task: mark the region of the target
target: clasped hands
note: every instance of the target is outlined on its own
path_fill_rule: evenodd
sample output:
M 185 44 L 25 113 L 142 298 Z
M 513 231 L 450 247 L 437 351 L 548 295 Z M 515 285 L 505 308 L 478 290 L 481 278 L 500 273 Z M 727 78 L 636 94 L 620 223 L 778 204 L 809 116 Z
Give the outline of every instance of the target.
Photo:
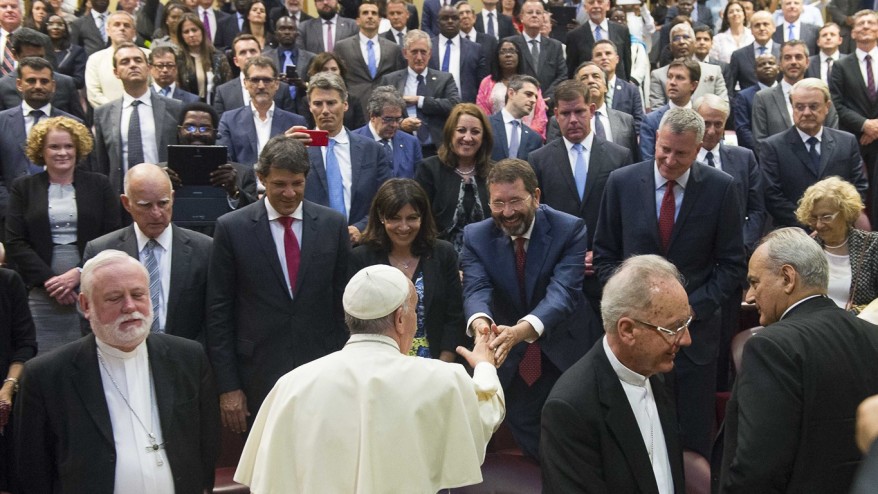
M 485 318 L 478 318 L 472 324 L 472 328 L 474 336 L 477 342 L 482 338 L 489 340 L 488 345 L 488 349 L 493 352 L 494 363 L 496 367 L 500 367 L 508 356 L 509 352 L 514 346 L 523 341 L 530 340 L 536 340 L 539 336 L 530 323 L 523 320 L 512 326 L 500 325 L 491 322 Z

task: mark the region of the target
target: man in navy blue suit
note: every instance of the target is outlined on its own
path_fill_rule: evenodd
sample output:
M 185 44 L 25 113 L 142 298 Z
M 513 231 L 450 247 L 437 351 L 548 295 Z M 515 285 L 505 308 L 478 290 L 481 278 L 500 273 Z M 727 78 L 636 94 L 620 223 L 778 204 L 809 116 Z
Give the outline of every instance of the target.
M 458 10 L 453 7 L 442 7 L 439 12 L 439 30 L 440 34 L 432 39 L 432 55 L 429 61 L 429 68 L 449 73 L 453 75 L 463 102 L 475 102 L 478 89 L 482 79 L 488 74 L 487 63 L 479 45 L 460 37 L 460 22 Z
M 166 45 L 157 47 L 151 51 L 148 57 L 148 61 L 153 82 L 152 89 L 160 95 L 169 98 L 175 99 L 185 104 L 195 103 L 200 101 L 198 96 L 182 89 L 177 84 L 178 70 L 176 60 L 176 55 L 174 49 L 170 46 Z
M 336 73 L 324 72 L 311 77 L 308 90 L 310 109 L 318 130 L 327 131 L 329 143 L 325 146 L 311 145 L 311 137 L 296 127 L 291 135 L 309 146 L 308 151 L 312 173 L 305 188 L 305 198 L 309 201 L 332 208 L 346 217 L 351 244 L 356 244 L 365 228 L 372 200 L 379 187 L 392 175 L 391 161 L 384 148 L 373 139 L 348 131 L 343 124 L 344 113 L 348 107 L 348 94 L 343 81 Z
M 228 146 L 229 161 L 249 165 L 255 163 L 261 150 L 271 137 L 285 132 L 295 126 L 303 126 L 307 123 L 302 116 L 277 108 L 273 99 L 279 85 L 277 69 L 273 61 L 265 56 L 257 56 L 248 60 L 244 67 L 245 81 L 251 100 L 249 105 L 225 112 L 220 119 L 218 144 Z
M 446 0 L 425 0 L 423 3 L 423 12 L 420 29 L 426 32 L 432 36 L 436 36 L 440 33 L 439 24 L 439 12 L 442 6 L 449 5 L 454 6 L 459 0 L 450 0 L 450 3 Z
M 583 220 L 540 204 L 540 194 L 536 176 L 528 163 L 518 159 L 505 159 L 494 164 L 487 178 L 492 218 L 465 227 L 461 265 L 463 272 L 464 307 L 469 334 L 490 333 L 493 337 L 491 343 L 507 402 L 507 420 L 516 441 L 525 454 L 538 459 L 541 409 L 552 387 L 560 375 L 587 352 L 601 334 L 601 326 L 585 302 L 582 287 L 586 249 L 586 229 Z
M 607 39 L 596 41 L 592 49 L 592 61 L 599 65 L 606 73 L 608 93 L 607 97 L 610 108 L 624 112 L 634 117 L 635 134 L 639 134 L 640 127 L 643 117 L 643 100 L 638 86 L 617 76 L 616 69 L 620 60 L 615 43 Z M 576 73 L 580 73 L 578 67 Z
M 704 133 L 704 121 L 693 109 L 673 108 L 665 113 L 658 130 L 655 159 L 620 168 L 610 174 L 604 192 L 594 240 L 594 265 L 598 275 L 605 284 L 618 265 L 633 254 L 660 254 L 677 266 L 685 280 L 693 317 L 691 331 L 692 345 L 677 354 L 675 365 L 676 395 L 683 447 L 701 457 L 695 459 L 707 469 L 713 427 L 717 356 L 721 330 L 721 306 L 740 286 L 745 270 L 742 221 L 734 179 L 730 175 L 696 161 Z
M 757 84 L 740 91 L 735 95 L 732 103 L 735 128 L 738 145 L 756 152 L 756 142 L 753 136 L 752 125 L 752 108 L 756 93 L 778 84 L 777 77 L 779 70 L 776 57 L 770 54 L 757 56 L 756 63 L 756 70 Z
M 780 58 L 780 44 L 772 42 L 772 36 L 776 30 L 771 14 L 766 11 L 760 11 L 753 14 L 750 19 L 751 31 L 755 39 L 753 43 L 734 51 L 731 56 L 729 67 L 729 79 L 728 90 L 730 94 L 735 94 L 735 92 L 757 84 L 757 79 L 755 69 L 757 56 L 767 54 Z
M 496 161 L 509 157 L 522 159 L 526 159 L 531 152 L 540 148 L 543 144 L 541 136 L 523 123 L 521 119 L 532 112 L 536 104 L 539 87 L 539 83 L 534 77 L 523 75 L 517 75 L 510 78 L 507 86 L 506 104 L 502 110 L 489 117 L 494 137 L 494 144 L 491 158 Z
M 405 115 L 406 104 L 399 92 L 392 86 L 380 86 L 374 90 L 368 104 L 368 109 L 370 120 L 368 124 L 351 132 L 365 137 L 373 139 L 381 146 L 392 163 L 392 176 L 396 178 L 414 178 L 415 165 L 423 159 L 420 142 L 417 138 L 400 130 L 400 125 Z
M 642 123 L 640 131 L 640 146 L 641 156 L 644 161 L 652 161 L 655 155 L 657 129 L 664 115 L 670 108 L 691 107 L 691 99 L 698 86 L 701 75 L 701 67 L 699 63 L 690 58 L 674 60 L 667 68 L 667 80 L 665 89 L 669 102 L 646 115 Z

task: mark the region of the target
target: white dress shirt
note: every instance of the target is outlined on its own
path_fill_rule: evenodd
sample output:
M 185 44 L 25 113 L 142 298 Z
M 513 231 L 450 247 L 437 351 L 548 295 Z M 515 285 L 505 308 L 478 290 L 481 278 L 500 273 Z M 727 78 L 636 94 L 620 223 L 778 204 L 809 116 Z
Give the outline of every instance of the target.
M 837 49 L 833 55 L 827 55 L 821 51 L 819 54 L 820 64 L 820 78 L 825 82 L 829 83 L 828 74 L 827 75 L 828 70 L 827 61 L 828 59 L 832 59 L 833 67 L 835 67 L 835 64 L 839 59 L 841 55 Z
M 706 156 L 708 151 L 712 152 L 715 166 L 718 170 L 723 170 L 721 161 L 720 156 L 720 144 L 718 143 L 713 149 L 709 150 L 701 147 L 697 156 L 697 161 L 705 164 L 709 163 Z
M 780 81 L 784 97 L 785 102 L 789 117 L 789 121 L 794 123 L 793 111 L 792 104 L 790 100 L 790 93 L 793 86 L 783 79 Z
M 488 34 L 489 32 L 489 25 L 493 23 L 494 29 L 494 37 L 499 40 L 499 25 L 498 21 L 499 15 L 496 10 L 492 11 L 484 9 L 478 14 L 482 17 L 484 29 L 483 33 Z M 493 13 L 493 20 L 489 19 L 488 14 Z
M 765 55 L 772 55 L 773 45 L 773 40 L 769 39 L 764 45 L 765 49 Z M 753 45 L 755 58 L 760 56 L 760 49 L 759 51 L 760 45 L 754 40 Z
M 164 448 L 154 451 L 146 449 L 151 445 L 147 431 L 155 435 L 157 444 L 164 444 L 153 378 L 150 370 L 148 352 L 145 340 L 131 352 L 123 352 L 96 339 L 99 358 L 98 366 L 114 439 L 115 459 L 114 494 L 124 494 L 175 493 L 173 473 Z
M 616 374 L 624 391 L 636 421 L 647 452 L 649 456 L 659 493 L 664 494 L 674 494 L 674 485 L 665 438 L 655 399 L 655 395 L 649 379 L 631 370 L 619 361 L 609 346 L 606 335 L 602 340 L 603 348 L 611 366 Z
M 368 69 L 368 41 L 373 41 L 373 49 L 375 56 L 375 60 L 376 72 L 380 65 L 381 53 L 380 45 L 377 33 L 374 38 L 369 38 L 361 32 L 358 33 L 360 47 L 364 62 Z
M 212 44 L 214 42 L 218 27 L 214 10 L 211 8 L 206 9 L 202 6 L 198 6 L 197 11 L 198 18 L 203 22 L 205 11 L 207 14 L 210 25 L 210 40 Z
M 336 142 L 334 149 L 340 172 L 342 177 L 345 211 L 350 215 L 352 188 L 352 163 L 350 139 L 347 129 L 343 129 L 334 137 L 329 137 L 329 139 L 334 139 Z M 328 146 L 321 146 L 321 153 L 323 158 L 324 168 L 326 163 L 326 155 L 328 150 Z
M 31 130 L 34 124 L 34 117 L 30 115 L 30 112 L 34 110 L 40 110 L 45 114 L 41 117 L 41 121 L 51 117 L 51 104 L 47 104 L 40 108 L 31 108 L 23 99 L 21 105 L 21 106 L 24 117 L 26 136 L 30 137 Z
M 158 314 L 155 314 L 159 321 L 159 327 L 166 328 L 167 309 L 170 286 L 172 251 L 173 237 L 173 230 L 170 225 L 155 239 L 160 246 L 152 251 L 159 267 L 161 278 L 162 296 Z M 137 245 L 138 258 L 143 265 L 146 266 L 146 257 L 145 248 L 150 238 L 144 234 L 136 223 L 133 224 L 136 237 Z
M 596 109 L 595 113 L 592 117 L 591 122 L 592 135 L 596 127 L 595 119 L 599 118 L 604 130 L 605 138 L 608 142 L 613 142 L 613 135 L 608 114 L 607 104 L 603 103 L 601 107 Z M 600 113 L 600 116 L 597 114 Z
M 807 142 L 812 136 L 809 135 L 803 132 L 797 127 L 796 128 L 797 132 L 803 143 L 806 151 L 810 151 L 810 147 Z M 822 125 L 820 129 L 814 136 L 817 140 L 816 148 L 819 155 L 822 149 L 822 134 L 823 130 Z
M 783 39 L 785 42 L 790 40 L 789 33 L 789 27 L 791 24 L 795 27 L 793 29 L 794 39 L 800 40 L 802 39 L 801 26 L 801 19 L 791 23 L 784 20 L 782 24 L 778 25 L 777 28 L 783 30 Z
M 135 98 L 125 92 L 122 97 L 122 104 L 121 125 L 120 130 L 123 149 L 122 164 L 123 162 L 123 170 L 127 172 L 128 166 L 128 132 L 129 124 L 133 108 L 132 103 L 136 99 L 142 103 L 138 106 L 138 114 L 140 122 L 142 149 L 145 163 L 159 163 L 157 144 L 157 139 L 153 109 L 151 98 L 151 94 L 148 90 L 141 97 Z
M 322 35 L 324 43 L 324 50 L 331 44 L 334 50 L 335 43 L 338 38 L 338 22 L 339 16 L 337 15 L 328 21 L 331 23 L 332 31 L 332 38 L 330 39 L 328 35 L 329 33 L 329 27 L 326 20 L 318 16 L 317 18 L 321 24 L 322 30 Z
M 265 145 L 271 137 L 271 131 L 273 119 L 273 114 L 275 110 L 275 104 L 274 101 L 266 113 L 266 117 L 265 121 L 260 118 L 258 110 L 251 104 L 249 105 L 251 110 L 257 136 L 257 147 L 258 155 L 260 155 Z
M 604 40 L 609 39 L 608 21 L 606 18 L 600 23 L 601 33 L 601 39 Z M 589 20 L 588 23 L 592 34 L 595 41 L 597 41 L 597 37 L 595 35 L 595 30 L 598 25 L 593 22 L 594 21 Z
M 865 57 L 867 54 L 871 56 L 871 62 L 873 77 L 878 86 L 878 47 L 873 47 L 869 52 L 865 52 L 858 48 L 857 48 L 855 52 L 858 60 L 864 86 L 867 86 L 868 80 Z
M 243 98 L 244 106 L 250 105 L 250 95 L 247 89 L 245 81 L 245 76 L 243 70 L 239 75 L 240 80 L 241 84 L 241 89 Z
M 691 171 L 691 168 L 676 179 L 676 183 L 674 188 L 675 210 L 674 220 L 676 220 L 680 211 L 685 191 Z M 656 187 L 655 193 L 656 219 L 660 218 L 661 210 L 661 206 L 666 188 L 665 186 L 668 180 L 661 176 L 657 168 L 654 163 L 654 179 Z
M 407 67 L 407 76 L 404 88 L 404 96 L 410 96 L 417 95 L 417 86 L 418 84 L 417 79 L 418 75 L 422 75 L 424 78 L 424 84 L 427 84 L 428 69 L 425 69 L 422 74 L 417 74 L 411 67 Z M 419 96 L 418 98 L 417 108 L 412 105 L 407 106 L 407 113 L 409 117 L 417 117 L 417 109 L 418 108 L 422 108 L 424 100 L 424 96 Z
M 461 38 L 459 34 L 452 38 L 451 53 L 449 65 L 449 71 L 453 76 L 460 94 L 462 93 L 460 74 L 461 54 L 460 55 L 461 45 Z M 436 43 L 438 43 L 438 53 L 439 57 L 437 61 L 441 71 L 446 50 L 448 49 L 447 42 L 449 39 L 441 35 L 436 38 Z
M 284 279 L 291 297 L 293 297 L 293 288 L 290 284 L 289 279 L 289 274 L 286 261 L 284 238 L 285 229 L 281 222 L 277 221 L 282 215 L 272 207 L 272 206 L 267 198 L 264 202 L 266 208 L 271 234 L 284 276 Z M 301 202 L 290 216 L 294 219 L 291 226 L 301 251 L 303 229 L 302 225 L 303 219 L 303 207 Z
M 100 33 L 100 28 L 103 23 L 104 26 L 104 33 L 107 33 L 106 24 L 109 16 L 109 12 L 100 13 L 92 9 L 90 12 L 92 16 L 96 26 Z M 103 40 L 105 44 L 108 40 L 108 35 L 105 35 Z
M 407 33 L 407 28 L 402 29 L 404 30 L 398 31 L 392 27 L 388 30 L 391 32 L 393 36 L 393 40 L 396 44 L 400 46 L 400 49 L 404 48 L 403 47 L 405 37 Z M 400 44 L 399 40 L 399 36 L 397 36 L 401 33 L 403 37 L 403 44 Z

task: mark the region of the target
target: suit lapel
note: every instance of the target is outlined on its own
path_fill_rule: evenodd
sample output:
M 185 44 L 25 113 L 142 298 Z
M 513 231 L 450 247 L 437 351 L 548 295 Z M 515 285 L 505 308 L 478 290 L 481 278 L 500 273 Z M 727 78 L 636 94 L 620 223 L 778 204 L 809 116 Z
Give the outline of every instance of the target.
M 251 216 L 251 220 L 254 224 L 254 230 L 255 236 L 265 259 L 271 259 L 269 263 L 276 276 L 276 280 L 280 283 L 284 294 L 289 298 L 289 292 L 287 288 L 288 283 L 284 276 L 280 261 L 270 229 L 267 212 L 263 201 L 259 207 L 255 207 Z
M 238 114 L 240 118 L 238 121 L 242 136 L 247 136 L 245 139 L 250 155 L 254 157 L 258 156 L 257 148 L 258 142 L 254 139 L 248 137 L 257 135 L 254 119 L 250 110 L 246 109 Z M 274 127 L 274 122 L 276 119 L 272 118 L 272 127 Z M 277 109 L 277 105 L 275 105 L 275 109 Z M 273 133 L 272 135 L 277 135 Z
M 615 113 L 608 110 L 607 111 L 606 104 L 603 111 L 607 112 L 608 118 L 610 123 L 610 127 L 613 139 L 617 142 L 622 142 L 619 140 L 619 136 L 627 134 L 628 130 L 624 127 L 622 122 Z M 615 97 L 614 100 L 615 103 Z
M 521 37 L 522 43 L 521 49 L 522 53 L 523 58 L 524 56 L 526 67 L 526 73 L 528 70 L 532 73 L 537 74 L 538 72 L 537 67 L 534 67 L 533 62 L 531 55 L 531 48 L 526 39 L 525 40 L 523 36 Z M 542 42 L 541 46 L 540 59 L 543 55 L 542 48 Z
M 421 266 L 423 276 L 425 280 L 437 279 L 440 275 L 440 268 L 433 252 L 427 255 L 422 257 Z M 429 314 L 430 309 L 436 285 L 433 283 L 424 283 L 424 294 L 423 301 L 425 314 Z
M 25 125 L 24 120 L 24 115 L 20 105 L 18 107 L 18 111 L 7 114 L 5 125 L 2 127 L 12 130 L 15 140 L 20 143 L 19 145 L 22 153 L 26 156 L 26 146 L 27 142 Z M 30 163 L 30 159 L 26 160 Z M 7 183 L 7 187 L 11 185 Z
M 817 177 L 814 170 L 813 171 L 810 155 L 805 145 L 798 134 L 796 128 L 791 128 L 787 133 L 786 139 L 789 146 L 798 160 L 801 162 L 803 169 L 807 171 L 811 176 Z M 821 164 L 821 170 L 824 165 Z M 822 155 L 821 157 L 821 162 L 822 163 Z
M 772 92 L 772 98 L 775 102 L 776 110 L 782 117 L 784 122 L 787 127 L 791 127 L 792 123 L 790 119 L 789 111 L 787 109 L 786 102 L 785 102 L 782 88 L 780 84 L 778 84 L 777 89 Z
M 95 335 L 91 334 L 79 341 L 79 349 L 74 357 L 72 383 L 82 402 L 83 406 L 94 422 L 103 437 L 110 445 L 114 445 L 114 440 L 108 407 L 104 393 L 97 357 Z
M 674 223 L 674 226 L 668 247 L 669 253 L 672 249 L 675 241 L 679 235 L 688 216 L 699 202 L 700 192 L 701 187 L 699 187 L 704 171 L 702 168 L 708 166 L 695 162 L 690 169 L 690 175 L 686 186 L 680 210 Z
M 150 96 L 153 107 L 153 114 L 155 129 L 156 142 L 160 161 L 167 161 L 167 145 L 169 144 L 166 139 L 164 130 L 166 126 L 164 121 L 167 117 L 166 112 L 166 104 L 161 98 L 151 90 Z
M 362 142 L 354 136 L 354 134 L 348 131 L 348 137 L 350 144 L 351 168 L 352 177 L 351 182 L 350 200 L 352 207 L 358 201 L 358 193 L 362 172 L 361 166 L 365 153 Z M 353 157 L 358 157 L 358 159 L 354 161 Z M 347 214 L 351 214 L 349 210 Z M 382 153 L 384 152 L 382 148 Z
M 568 151 L 566 147 L 566 141 L 562 138 L 553 141 L 550 145 L 555 146 L 558 159 L 558 170 L 566 183 L 570 193 L 579 201 L 581 206 L 583 201 L 579 199 L 579 192 L 576 186 L 575 180 L 572 169 L 573 164 L 570 163 Z
M 172 225 L 172 256 L 170 266 L 171 271 L 170 276 L 170 282 L 168 300 L 169 313 L 165 320 L 169 322 L 175 317 L 178 310 L 191 310 L 191 308 L 179 307 L 174 301 L 179 299 L 186 281 L 189 277 L 189 268 L 191 260 L 193 254 L 189 239 L 178 227 Z M 176 331 L 181 328 L 171 328 Z
M 551 245 L 553 239 L 551 229 L 551 225 L 546 218 L 542 208 L 537 208 L 536 215 L 533 231 L 528 242 L 525 270 L 526 290 L 527 302 L 529 306 L 534 297 L 535 285 L 541 277 L 540 274 L 544 272 L 544 264 L 547 259 L 546 253 Z
M 824 128 L 820 145 L 820 157 L 818 178 L 823 176 L 826 169 L 834 153 L 835 147 L 835 138 Z
M 494 136 L 495 144 L 499 149 L 504 157 L 509 157 L 508 154 L 507 137 L 505 131 L 505 124 L 501 113 L 497 113 L 489 117 L 495 121 L 495 127 L 496 131 Z
M 328 194 L 327 178 L 321 150 L 319 146 L 309 146 L 308 148 L 309 158 L 312 165 L 312 172 L 320 182 L 320 187 Z
M 587 203 L 594 188 L 603 163 L 604 163 L 604 155 L 603 146 L 599 139 L 595 136 L 589 158 L 587 176 L 585 190 L 583 195 L 582 204 Z
M 657 248 L 661 246 L 658 229 L 657 211 L 655 202 L 656 194 L 656 185 L 653 177 L 654 169 L 654 165 L 650 163 L 644 167 L 644 172 L 640 177 L 637 194 L 641 201 L 640 210 L 646 212 L 646 221 L 649 226 L 648 229 Z
M 311 276 L 327 276 L 330 274 L 324 273 L 316 273 L 312 275 L 308 271 L 311 264 L 311 260 L 317 252 L 319 231 L 320 224 L 319 217 L 313 212 L 310 202 L 303 202 L 303 217 L 302 234 L 300 254 L 300 269 L 296 280 L 295 293 L 299 293 L 303 284 L 303 280 Z M 294 303 L 298 299 L 294 297 Z
M 150 370 L 153 380 L 156 396 L 156 400 L 164 443 L 173 442 L 176 438 L 170 436 L 170 432 L 176 430 L 174 426 L 174 411 L 176 403 L 175 391 L 179 388 L 174 385 L 175 377 L 172 370 L 177 366 L 170 360 L 167 354 L 168 350 L 165 342 L 155 338 L 146 338 Z
M 125 252 L 135 259 L 139 259 L 139 254 L 136 237 L 134 230 L 134 225 L 132 225 L 122 230 L 122 231 L 119 237 L 119 249 Z
M 514 247 L 510 237 L 504 233 L 498 227 L 492 227 L 491 232 L 492 236 L 490 252 L 495 256 L 495 265 L 499 267 L 500 275 L 506 279 L 503 285 L 509 287 L 508 292 L 513 295 L 510 298 L 514 300 L 517 308 L 521 311 L 525 311 L 518 296 L 518 284 L 515 265 Z

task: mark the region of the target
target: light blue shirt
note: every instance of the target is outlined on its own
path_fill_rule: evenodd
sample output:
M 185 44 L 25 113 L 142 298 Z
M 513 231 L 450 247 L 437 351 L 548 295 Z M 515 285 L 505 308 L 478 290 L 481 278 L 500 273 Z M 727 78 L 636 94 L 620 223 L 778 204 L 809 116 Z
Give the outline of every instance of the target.
M 691 168 L 675 180 L 676 184 L 674 188 L 675 210 L 674 218 L 676 222 L 680 210 L 689 176 L 691 172 Z M 667 180 L 659 173 L 657 165 L 654 165 L 654 182 L 656 186 L 655 193 L 656 218 L 660 218 L 661 206 L 665 192 Z

